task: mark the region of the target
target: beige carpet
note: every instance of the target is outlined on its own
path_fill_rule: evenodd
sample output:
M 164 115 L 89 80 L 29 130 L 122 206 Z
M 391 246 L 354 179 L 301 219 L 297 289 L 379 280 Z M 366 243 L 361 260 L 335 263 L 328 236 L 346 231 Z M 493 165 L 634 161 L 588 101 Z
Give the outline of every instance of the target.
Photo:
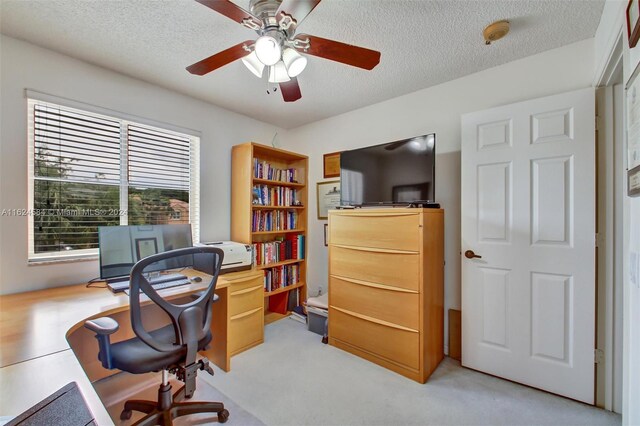
M 160 381 L 160 374 L 154 373 L 139 375 L 133 375 L 125 373 L 121 373 L 106 379 L 100 380 L 95 386 L 111 417 L 116 425 L 128 426 L 145 416 L 141 413 L 133 412 L 132 418 L 126 421 L 118 420 L 125 401 L 129 399 L 157 400 L 157 391 Z M 230 415 L 225 425 L 262 426 L 265 424 L 242 408 L 228 397 L 220 392 L 207 382 L 201 379 L 201 376 L 208 376 L 207 372 L 199 372 L 196 391 L 191 401 L 216 401 L 223 402 Z M 174 420 L 174 425 L 205 425 L 218 423 L 216 413 L 201 413 L 178 418 Z M 181 383 L 172 380 L 173 393 L 180 388 Z
M 265 327 L 265 343 L 232 358 L 231 372 L 227 373 L 217 370 L 215 377 L 203 376 L 202 380 L 209 382 L 225 395 L 268 425 L 543 425 L 621 425 L 620 415 L 460 367 L 457 361 L 446 358 L 426 384 L 422 385 L 336 348 L 321 343 L 320 336 L 307 331 L 304 325 L 289 319 L 284 319 Z

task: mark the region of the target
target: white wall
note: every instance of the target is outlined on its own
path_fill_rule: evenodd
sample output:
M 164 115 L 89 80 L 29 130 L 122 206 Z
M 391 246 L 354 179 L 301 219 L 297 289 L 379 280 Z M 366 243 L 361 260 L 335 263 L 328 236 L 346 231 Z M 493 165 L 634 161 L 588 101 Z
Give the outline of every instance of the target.
M 322 154 L 381 143 L 433 132 L 437 133 L 436 152 L 436 199 L 445 210 L 445 309 L 460 308 L 460 114 L 590 86 L 594 71 L 594 39 L 588 39 L 477 73 L 449 82 L 291 130 L 283 136 L 284 148 L 310 155 L 309 238 L 308 251 L 309 265 L 308 280 L 309 294 L 316 294 L 318 287 L 327 292 L 327 249 L 323 244 L 323 222 L 316 219 L 316 203 L 315 184 L 322 179 Z M 448 336 L 448 324 L 444 335 Z
M 640 198 L 634 198 L 628 197 L 624 194 L 626 204 L 624 214 L 624 229 L 625 239 L 623 249 L 624 276 L 623 280 L 624 290 L 623 297 L 624 301 L 623 362 L 623 425 L 640 425 L 640 275 Z M 624 66 L 624 80 L 626 85 L 629 81 L 633 72 L 640 64 L 640 44 L 633 49 L 629 49 L 625 37 Z M 631 279 L 631 269 L 635 270 L 635 283 Z M 626 143 L 632 143 L 629 139 Z
M 248 141 L 254 141 L 268 144 L 277 130 L 281 134 L 282 130 L 270 125 L 150 84 L 5 36 L 1 36 L 0 77 L 1 104 L 0 185 L 0 209 L 27 208 L 27 114 L 25 88 L 157 121 L 201 131 L 201 240 L 229 239 L 230 229 L 230 146 Z M 91 261 L 35 266 L 27 266 L 27 218 L 2 216 L 0 220 L 0 293 L 5 294 L 86 281 L 99 275 L 97 261 Z

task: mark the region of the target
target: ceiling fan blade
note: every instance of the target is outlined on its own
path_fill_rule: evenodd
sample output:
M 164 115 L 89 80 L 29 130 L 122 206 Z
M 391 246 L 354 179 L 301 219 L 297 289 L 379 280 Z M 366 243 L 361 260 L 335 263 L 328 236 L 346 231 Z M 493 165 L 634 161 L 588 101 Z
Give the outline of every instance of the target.
M 253 25 L 257 26 L 258 28 L 262 27 L 262 22 L 256 17 L 247 11 L 238 6 L 230 0 L 195 0 L 199 3 L 237 22 L 246 26 Z
M 282 93 L 284 101 L 287 102 L 294 102 L 298 100 L 302 97 L 299 85 L 296 77 L 290 79 L 290 81 L 278 84 Z
M 234 61 L 246 56 L 251 52 L 245 49 L 245 45 L 248 49 L 254 44 L 254 40 L 247 40 L 232 47 L 211 56 L 191 65 L 186 68 L 190 73 L 197 75 L 204 75 Z
M 302 23 L 302 22 L 320 2 L 322 0 L 283 0 L 276 14 L 279 24 L 283 18 L 283 14 L 291 16 L 295 21 L 293 24 L 293 30 Z
M 305 34 L 300 34 L 295 36 L 294 41 L 297 41 L 295 49 L 301 52 L 335 61 L 349 65 L 369 70 L 373 69 L 380 62 L 381 53 L 376 51 L 319 37 Z M 305 49 L 307 42 L 310 46 Z

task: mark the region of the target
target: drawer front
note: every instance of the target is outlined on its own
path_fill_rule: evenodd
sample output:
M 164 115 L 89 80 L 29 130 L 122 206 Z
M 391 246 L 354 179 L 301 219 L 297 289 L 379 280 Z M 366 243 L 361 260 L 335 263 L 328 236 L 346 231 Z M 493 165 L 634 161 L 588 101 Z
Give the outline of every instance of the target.
M 420 247 L 420 222 L 421 218 L 419 214 L 413 214 L 401 213 L 389 215 L 377 215 L 367 212 L 354 215 L 332 213 L 330 217 L 330 233 L 329 240 L 331 244 L 402 250 L 418 251 Z
M 356 282 L 350 279 L 331 276 L 329 281 L 331 302 L 333 306 L 415 330 L 419 330 L 419 293 L 396 288 L 386 288 L 365 282 Z
M 244 277 L 240 279 L 229 280 L 229 290 L 231 293 L 248 288 L 258 286 L 264 286 L 264 276 L 262 273 L 258 275 L 254 274 Z
M 330 275 L 339 276 L 417 291 L 419 290 L 419 263 L 420 257 L 418 253 L 396 253 L 367 251 L 351 248 L 330 246 Z
M 264 293 L 264 289 L 262 285 L 250 287 L 236 290 L 233 286 L 231 294 L 230 292 L 229 307 L 230 316 L 234 316 L 263 306 Z
M 232 355 L 251 345 L 261 342 L 263 339 L 263 321 L 264 317 L 262 306 L 253 311 L 249 311 L 230 318 L 228 334 L 229 338 L 228 346 L 230 354 Z
M 341 311 L 331 306 L 329 314 L 329 335 L 333 338 L 337 339 L 379 356 L 416 370 L 419 368 L 419 333 L 400 329 L 367 320 Z

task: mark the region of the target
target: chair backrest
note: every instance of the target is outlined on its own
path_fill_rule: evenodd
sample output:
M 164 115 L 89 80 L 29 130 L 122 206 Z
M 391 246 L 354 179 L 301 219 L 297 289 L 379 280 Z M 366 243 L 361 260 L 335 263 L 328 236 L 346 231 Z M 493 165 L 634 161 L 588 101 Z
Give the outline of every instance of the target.
M 176 345 L 187 347 L 187 364 L 195 361 L 198 343 L 206 334 L 210 327 L 212 316 L 212 302 L 219 272 L 223 261 L 224 253 L 221 249 L 213 247 L 191 247 L 164 252 L 146 257 L 135 264 L 131 271 L 130 278 L 130 308 L 132 329 L 139 339 L 156 350 L 163 352 L 172 352 L 176 350 Z M 174 266 L 187 267 L 193 265 L 193 258 L 196 254 L 203 258 L 210 257 L 206 261 L 212 265 L 213 274 L 205 292 L 193 301 L 180 305 L 174 304 L 166 300 L 152 287 L 144 273 L 146 268 L 155 270 L 154 264 L 169 261 Z M 140 291 L 146 295 L 167 314 L 171 321 L 175 332 L 175 340 L 172 345 L 155 339 L 143 325 L 140 301 Z

